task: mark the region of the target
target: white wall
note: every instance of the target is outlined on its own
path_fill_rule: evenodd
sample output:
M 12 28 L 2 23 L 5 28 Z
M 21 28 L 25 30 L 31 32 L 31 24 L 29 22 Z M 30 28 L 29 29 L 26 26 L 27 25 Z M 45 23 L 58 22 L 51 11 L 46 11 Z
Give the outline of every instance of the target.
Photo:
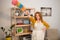
M 20 2 L 27 8 L 35 8 L 35 11 L 40 11 L 40 7 L 51 7 L 52 9 L 52 16 L 44 17 L 43 17 L 45 21 L 46 21 L 50 24 L 50 28 L 55 28 L 59 29 L 59 30 L 60 33 L 60 31 L 59 26 L 60 28 L 60 0 L 19 0 L 19 2 Z M 9 28 L 8 25 L 9 27 L 11 23 L 10 16 L 11 16 L 10 13 L 10 8 L 12 7 L 11 0 L 0 0 L 2 8 L 0 9 L 4 12 L 0 15 L 2 15 L 1 19 L 0 17 L 1 21 L 1 25 L 0 26 L 4 26 L 5 28 Z
M 6 31 L 8 29 L 11 23 L 10 22 L 10 12 L 11 4 L 11 0 L 0 0 L 0 13 L 1 11 L 0 16 L 0 27 L 2 27 L 6 28 Z M 1 29 L 0 30 L 0 40 L 1 40 L 2 37 L 3 39 L 4 35 Z

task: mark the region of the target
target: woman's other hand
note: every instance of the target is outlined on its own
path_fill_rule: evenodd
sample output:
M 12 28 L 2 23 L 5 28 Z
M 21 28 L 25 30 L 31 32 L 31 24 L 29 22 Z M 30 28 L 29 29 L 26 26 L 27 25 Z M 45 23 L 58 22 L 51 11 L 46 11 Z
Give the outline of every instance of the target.
M 41 30 L 46 31 L 46 27 L 45 27 Z

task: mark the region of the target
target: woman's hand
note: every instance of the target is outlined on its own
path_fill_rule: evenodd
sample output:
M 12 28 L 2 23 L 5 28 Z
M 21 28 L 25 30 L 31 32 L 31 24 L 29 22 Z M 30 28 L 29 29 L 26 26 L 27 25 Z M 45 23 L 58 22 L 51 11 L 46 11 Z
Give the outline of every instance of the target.
M 46 31 L 46 27 L 45 27 L 41 30 Z
M 30 15 L 29 11 L 26 10 L 26 11 L 23 12 L 27 15 Z

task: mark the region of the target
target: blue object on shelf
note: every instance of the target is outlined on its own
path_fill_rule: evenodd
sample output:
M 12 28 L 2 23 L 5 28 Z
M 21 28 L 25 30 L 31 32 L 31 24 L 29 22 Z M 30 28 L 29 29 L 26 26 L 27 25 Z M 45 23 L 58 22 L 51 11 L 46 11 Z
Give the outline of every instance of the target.
M 29 19 L 24 19 L 24 24 L 30 24 L 30 23 Z

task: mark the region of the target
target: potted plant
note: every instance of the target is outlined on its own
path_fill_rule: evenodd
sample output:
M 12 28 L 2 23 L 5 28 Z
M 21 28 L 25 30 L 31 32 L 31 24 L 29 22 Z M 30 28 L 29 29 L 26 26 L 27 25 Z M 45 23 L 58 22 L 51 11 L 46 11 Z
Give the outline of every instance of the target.
M 6 30 L 5 32 L 6 29 L 3 27 L 1 27 L 1 30 L 5 33 L 6 37 L 6 40 L 11 40 L 11 34 L 12 28 L 16 25 L 14 24 L 12 25 L 11 26 L 8 30 L 7 32 Z M 9 33 L 8 35 L 8 31 L 9 31 Z

